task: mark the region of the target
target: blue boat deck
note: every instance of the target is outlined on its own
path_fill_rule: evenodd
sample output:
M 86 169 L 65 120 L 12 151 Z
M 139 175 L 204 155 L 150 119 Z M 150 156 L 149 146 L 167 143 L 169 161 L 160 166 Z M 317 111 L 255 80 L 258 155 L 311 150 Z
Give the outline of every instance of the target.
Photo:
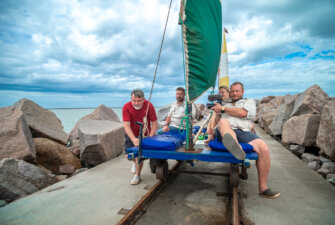
M 208 146 L 201 144 L 197 145 L 196 143 L 194 151 L 189 151 L 183 146 L 174 151 L 160 150 L 156 150 L 142 149 L 142 157 L 146 158 L 161 159 L 187 160 L 197 160 L 211 162 L 236 163 L 242 163 L 244 162 L 235 158 L 231 153 L 223 151 L 217 151 L 211 150 Z M 138 147 L 132 147 L 127 150 L 131 157 L 138 157 Z M 252 151 L 254 152 L 247 153 L 246 159 L 244 161 L 251 160 L 257 160 L 258 156 L 256 152 Z

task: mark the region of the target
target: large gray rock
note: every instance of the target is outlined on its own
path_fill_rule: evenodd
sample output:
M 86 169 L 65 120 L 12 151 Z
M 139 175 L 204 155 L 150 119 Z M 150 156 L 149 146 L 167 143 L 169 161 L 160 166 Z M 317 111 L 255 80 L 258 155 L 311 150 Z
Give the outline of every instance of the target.
M 12 201 L 19 197 L 28 195 L 40 190 L 56 182 L 56 178 L 48 175 L 39 168 L 22 160 L 12 159 L 5 158 L 0 161 L 0 199 Z
M 157 111 L 157 119 L 158 123 L 157 126 L 157 130 L 163 128 L 163 127 L 165 123 L 166 118 L 170 109 L 171 104 L 168 105 L 163 107 Z
M 294 116 L 308 114 L 320 114 L 323 108 L 327 101 L 328 101 L 329 97 L 319 86 L 316 84 L 309 88 L 296 98 L 294 105 L 294 108 L 290 116 Z
M 202 117 L 202 112 L 198 106 L 196 105 L 198 104 L 194 104 L 194 108 L 196 111 L 194 120 L 195 119 L 197 121 L 199 121 Z
M 200 111 L 204 111 L 206 108 L 207 107 L 203 104 L 195 104 L 198 108 Z
M 277 110 L 272 110 L 274 111 L 271 111 L 262 115 L 261 119 L 259 121 L 259 125 L 263 128 L 265 132 L 269 133 L 269 127 L 273 120 L 277 112 Z
M 35 158 L 35 148 L 31 132 L 30 131 L 26 120 L 22 112 L 18 110 L 13 107 L 5 107 L 0 109 L 0 144 L 0 160 L 4 158 L 14 158 L 29 161 Z
M 327 181 L 334 185 L 335 185 L 335 174 L 328 174 L 326 177 Z
M 14 104 L 14 107 L 22 111 L 32 133 L 32 137 L 42 137 L 47 138 L 66 145 L 68 142 L 68 135 L 63 129 L 62 123 L 52 111 L 42 108 L 42 107 L 30 100 L 24 98 Z
M 318 161 L 314 161 L 307 163 L 307 166 L 313 170 L 315 171 L 319 169 L 320 169 L 321 165 L 322 164 Z
M 298 145 L 290 145 L 288 149 L 290 151 L 294 154 L 299 157 L 305 152 L 305 147 Z
M 157 121 L 159 122 L 163 121 L 165 122 L 167 116 L 170 109 L 170 106 L 171 104 L 168 105 L 161 108 L 157 111 Z
M 75 169 L 78 169 L 82 167 L 80 160 L 69 150 L 63 145 L 60 144 L 51 140 L 43 138 L 34 138 L 36 152 L 36 156 L 37 164 L 41 165 L 50 170 L 55 174 L 59 174 L 59 167 L 64 165 L 69 164 L 73 165 Z
M 324 153 L 329 156 L 329 158 L 335 161 L 335 100 L 332 100 L 327 102 L 323 109 L 321 116 L 320 124 L 316 141 L 317 146 L 320 148 L 320 153 Z
M 272 135 L 281 135 L 282 133 L 282 129 L 283 125 L 289 118 L 294 106 L 294 102 L 297 96 L 297 95 L 288 95 L 284 96 L 277 112 L 272 122 L 269 126 L 269 133 Z
M 321 163 L 321 160 L 316 156 L 312 154 L 308 153 L 305 153 L 301 155 L 301 160 L 307 164 L 311 162 L 318 161 L 316 162 Z
M 320 114 L 308 114 L 306 115 L 296 116 L 292 117 L 287 121 L 285 123 L 283 127 L 282 142 L 287 143 L 293 143 L 298 144 L 304 146 L 312 146 L 316 143 L 316 138 L 319 126 L 320 118 Z
M 80 159 L 88 166 L 94 166 L 100 164 L 117 156 L 120 155 L 123 149 L 124 139 L 124 128 L 123 124 L 119 122 L 115 122 L 107 120 L 83 120 L 79 122 L 79 127 L 80 153 Z
M 278 110 L 279 107 L 282 101 L 283 97 L 284 96 L 278 96 L 272 99 L 268 102 L 261 104 L 257 107 L 256 114 L 256 116 L 254 120 L 255 122 L 259 122 L 263 115 L 272 111 Z
M 274 96 L 266 96 L 268 97 L 263 97 L 260 102 L 260 104 L 268 103 L 269 102 L 276 97 Z
M 79 139 L 78 128 L 80 122 L 84 120 L 107 120 L 116 122 L 120 122 L 120 120 L 117 115 L 111 108 L 104 105 L 99 105 L 93 112 L 85 116 L 78 121 L 73 129 L 71 130 L 69 139 L 70 143 L 69 147 L 70 146 L 74 148 L 79 147 L 78 143 L 79 143 L 76 139 L 78 140 Z
M 321 168 L 316 171 L 316 172 L 320 174 L 324 177 L 325 177 L 329 174 L 334 174 L 335 172 L 335 162 L 326 162 L 322 164 Z

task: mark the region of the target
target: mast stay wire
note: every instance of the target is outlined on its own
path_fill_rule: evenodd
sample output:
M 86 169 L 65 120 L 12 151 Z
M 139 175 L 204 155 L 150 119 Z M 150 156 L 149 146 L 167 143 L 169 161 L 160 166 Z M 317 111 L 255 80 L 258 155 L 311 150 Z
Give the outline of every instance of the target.
M 169 16 L 172 3 L 172 0 L 170 0 L 170 3 L 167 16 L 166 21 L 162 38 L 159 52 L 154 75 L 151 89 L 149 99 L 149 103 L 147 106 L 146 115 L 143 119 L 143 133 L 146 138 L 148 136 L 145 136 L 146 131 L 148 131 L 147 133 L 149 136 L 149 133 L 147 117 L 148 112 L 151 99 L 152 94 L 155 81 L 157 73 L 159 63 L 161 54 L 164 41 Z

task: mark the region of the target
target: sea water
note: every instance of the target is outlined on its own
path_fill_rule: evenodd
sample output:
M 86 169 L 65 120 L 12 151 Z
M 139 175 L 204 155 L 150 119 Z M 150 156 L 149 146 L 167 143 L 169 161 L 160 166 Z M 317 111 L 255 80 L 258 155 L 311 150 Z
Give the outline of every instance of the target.
M 76 109 L 71 108 L 67 108 L 63 109 L 50 109 L 51 111 L 55 113 L 62 123 L 64 130 L 66 133 L 70 133 L 71 131 L 74 127 L 77 122 L 83 117 L 91 113 L 96 109 L 94 108 L 74 108 Z M 122 107 L 112 107 L 112 110 L 116 113 L 120 120 L 121 122 L 122 120 Z

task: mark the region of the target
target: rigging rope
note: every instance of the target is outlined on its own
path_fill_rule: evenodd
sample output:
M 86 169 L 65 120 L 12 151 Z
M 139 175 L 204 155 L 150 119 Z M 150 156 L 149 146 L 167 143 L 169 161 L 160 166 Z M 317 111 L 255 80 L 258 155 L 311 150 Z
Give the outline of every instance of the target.
M 183 64 L 184 75 L 185 85 L 185 92 L 186 96 L 185 101 L 186 106 L 185 109 L 185 116 L 182 120 L 181 122 L 182 124 L 183 120 L 186 120 L 186 146 L 188 150 L 190 146 L 189 139 L 190 134 L 189 119 L 190 116 L 188 110 L 188 100 L 187 102 L 188 96 L 188 90 L 186 82 L 186 72 L 185 59 L 184 40 L 183 26 L 184 22 L 182 18 L 182 13 L 180 13 L 180 17 L 179 21 L 181 25 L 181 38 L 182 42 Z M 183 0 L 181 1 L 181 5 L 180 7 L 181 9 L 185 7 L 185 4 Z
M 147 117 L 148 112 L 151 99 L 153 89 L 155 81 L 156 75 L 157 75 L 157 71 L 160 59 L 160 57 L 164 41 L 169 16 L 172 3 L 172 0 L 170 0 L 170 3 L 168 12 L 167 16 L 164 30 L 163 35 L 161 42 L 160 49 L 158 57 L 156 64 L 156 66 L 154 76 L 150 93 L 149 100 L 146 112 L 146 116 L 143 119 L 143 133 L 146 138 L 148 136 L 145 136 L 146 130 L 149 136 L 149 133 Z

